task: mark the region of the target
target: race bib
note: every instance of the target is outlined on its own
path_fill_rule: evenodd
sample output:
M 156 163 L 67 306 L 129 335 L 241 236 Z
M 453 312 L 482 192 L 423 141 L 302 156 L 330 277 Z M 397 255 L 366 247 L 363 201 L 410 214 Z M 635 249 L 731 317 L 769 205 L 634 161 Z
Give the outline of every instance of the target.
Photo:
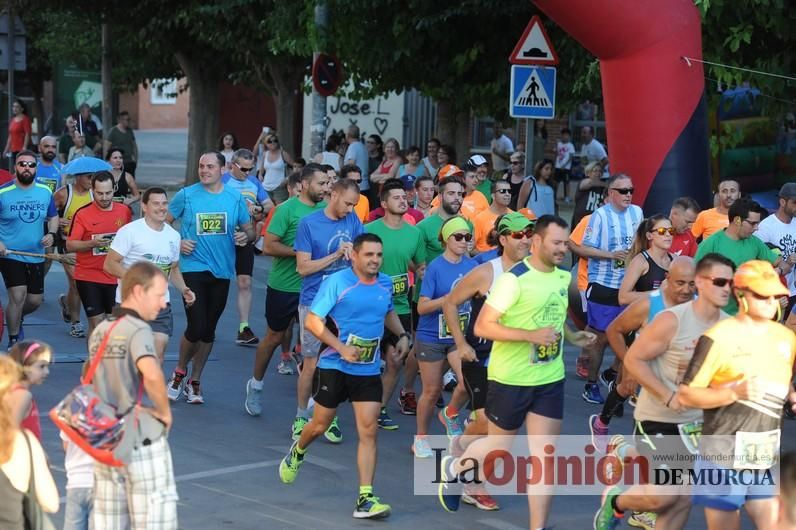
M 735 437 L 735 450 L 733 467 L 737 469 L 769 469 L 775 464 L 776 458 L 779 452 L 781 431 L 778 429 L 762 432 L 747 432 L 737 431 Z
M 535 365 L 546 364 L 554 360 L 559 357 L 563 348 L 563 338 L 559 335 L 559 339 L 551 345 L 545 345 L 547 346 L 531 344 L 530 361 L 530 365 Z
M 443 314 L 440 312 L 438 323 L 438 339 L 449 339 L 453 338 L 447 323 Z M 469 323 L 470 313 L 468 312 L 459 312 L 458 319 L 459 327 L 462 332 L 466 330 Z
M 103 234 L 94 234 L 91 236 L 92 240 L 103 239 L 109 240 L 108 245 L 92 248 L 92 255 L 97 256 L 103 255 L 107 255 L 109 251 L 110 247 L 110 243 L 115 237 L 116 233 L 107 233 Z
M 406 295 L 409 289 L 409 277 L 407 273 L 391 276 L 392 284 L 392 293 L 394 297 Z
M 380 338 L 376 338 L 368 339 L 359 337 L 350 333 L 346 341 L 346 345 L 354 346 L 360 348 L 360 359 L 351 364 L 369 364 L 373 363 L 380 343 Z
M 698 444 L 702 434 L 703 422 L 699 420 L 691 422 L 678 424 L 678 430 L 684 445 L 691 454 L 697 454 Z
M 56 190 L 56 189 L 58 182 L 57 180 L 48 178 L 37 178 L 37 182 L 42 184 L 48 187 L 53 194 Z
M 227 212 L 220 212 L 218 213 L 196 213 L 196 225 L 197 235 L 201 236 L 216 235 L 227 235 Z

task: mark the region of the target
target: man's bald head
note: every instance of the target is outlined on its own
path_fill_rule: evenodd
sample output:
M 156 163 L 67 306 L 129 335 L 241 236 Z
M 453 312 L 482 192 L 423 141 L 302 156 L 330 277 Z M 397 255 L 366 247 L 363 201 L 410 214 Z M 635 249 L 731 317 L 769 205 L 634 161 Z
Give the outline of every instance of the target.
M 45 136 L 41 138 L 39 145 L 39 152 L 41 156 L 42 160 L 48 164 L 52 162 L 55 158 L 57 153 L 57 139 L 52 136 Z
M 678 256 L 671 262 L 664 287 L 664 294 L 668 300 L 677 304 L 684 303 L 692 299 L 696 290 L 694 278 L 696 269 L 694 260 L 690 257 L 684 256 Z

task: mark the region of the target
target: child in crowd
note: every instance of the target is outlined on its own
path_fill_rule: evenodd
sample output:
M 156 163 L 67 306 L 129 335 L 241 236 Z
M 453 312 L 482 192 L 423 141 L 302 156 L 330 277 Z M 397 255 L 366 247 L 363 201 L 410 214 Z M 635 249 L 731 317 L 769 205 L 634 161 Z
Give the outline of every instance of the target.
M 67 477 L 66 492 L 66 499 L 63 530 L 87 530 L 91 527 L 90 522 L 92 518 L 93 504 L 94 459 L 68 439 L 62 432 L 60 434 L 65 453 L 65 468 Z
M 52 351 L 49 345 L 40 341 L 20 341 L 13 345 L 7 354 L 21 367 L 23 375 L 21 380 L 12 387 L 5 397 L 5 401 L 11 412 L 13 417 L 21 429 L 27 429 L 41 441 L 41 427 L 38 407 L 29 387 L 33 385 L 40 385 L 46 380 L 49 374 L 49 365 L 52 360 Z

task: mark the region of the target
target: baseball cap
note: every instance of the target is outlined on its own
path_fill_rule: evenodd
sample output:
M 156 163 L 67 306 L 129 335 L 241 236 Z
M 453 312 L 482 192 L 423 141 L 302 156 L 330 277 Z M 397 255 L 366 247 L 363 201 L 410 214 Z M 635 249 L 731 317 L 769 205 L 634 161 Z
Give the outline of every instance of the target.
M 503 216 L 498 225 L 498 233 L 502 233 L 505 231 L 510 231 L 514 232 L 523 230 L 529 226 L 535 225 L 535 221 L 529 220 L 524 214 L 517 212 L 509 212 Z
M 487 160 L 483 156 L 479 154 L 475 154 L 470 157 L 467 162 L 466 167 L 469 170 L 475 170 L 477 167 L 488 164 Z
M 400 177 L 400 178 L 404 185 L 404 190 L 409 190 L 414 189 L 414 185 L 416 180 L 417 180 L 417 177 L 413 175 L 404 175 Z
M 451 176 L 458 175 L 462 176 L 464 172 L 462 169 L 455 165 L 451 164 L 447 164 L 439 169 L 438 174 L 438 179 L 441 181 L 446 178 Z
M 752 260 L 744 263 L 737 269 L 733 278 L 735 287 L 741 289 L 747 289 L 761 296 L 785 296 L 789 295 L 789 291 L 787 287 L 783 285 L 773 267 L 769 262 L 760 260 Z
M 783 185 L 780 190 L 778 196 L 779 198 L 792 199 L 796 199 L 796 182 L 788 182 Z

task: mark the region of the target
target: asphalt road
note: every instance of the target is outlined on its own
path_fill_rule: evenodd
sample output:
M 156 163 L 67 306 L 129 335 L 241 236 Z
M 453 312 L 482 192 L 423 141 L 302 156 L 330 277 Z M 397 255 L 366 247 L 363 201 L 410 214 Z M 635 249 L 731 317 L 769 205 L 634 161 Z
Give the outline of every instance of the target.
M 355 462 L 356 442 L 351 406 L 345 403 L 339 411 L 345 441 L 338 447 L 319 439 L 310 449 L 308 460 L 293 485 L 284 485 L 278 480 L 277 465 L 290 446 L 289 429 L 295 414 L 295 376 L 277 375 L 274 362 L 267 373 L 264 395 L 265 410 L 261 418 L 248 417 L 243 408 L 245 382 L 250 375 L 254 349 L 236 346 L 234 340 L 238 320 L 235 307 L 236 290 L 233 286 L 217 334 L 218 340 L 202 381 L 207 404 L 192 406 L 182 402 L 173 405 L 174 425 L 170 438 L 178 484 L 180 527 L 193 530 L 288 528 L 361 528 L 388 525 L 393 528 L 452 528 L 479 527 L 505 529 L 528 528 L 526 499 L 520 496 L 499 497 L 500 511 L 487 513 L 465 505 L 455 514 L 444 513 L 432 496 L 414 496 L 412 492 L 412 456 L 409 449 L 414 431 L 414 418 L 400 415 L 394 402 L 390 404 L 390 413 L 400 426 L 398 431 L 379 433 L 379 460 L 374 491 L 393 507 L 393 515 L 385 521 L 361 521 L 351 518 L 358 485 Z M 57 355 L 48 382 L 33 390 L 43 415 L 77 383 L 85 348 L 84 341 L 68 337 L 68 325 L 61 321 L 56 297 L 66 286 L 63 270 L 55 264 L 46 279 L 45 304 L 25 321 L 27 338 L 43 338 L 54 346 Z M 578 352 L 568 346 L 564 353 L 568 372 L 566 391 L 564 434 L 588 434 L 587 418 L 599 408 L 581 401 L 582 384 L 574 375 L 574 362 Z M 559 529 L 591 529 L 591 519 L 600 499 L 594 496 L 561 496 L 554 499 L 550 523 Z M 63 453 L 56 429 L 46 416 L 42 419 L 44 443 L 60 492 L 64 495 Z M 270 259 L 258 256 L 255 266 L 255 292 L 251 324 L 258 334 L 264 332 L 264 289 Z M 631 432 L 630 408 L 624 417 L 611 423 L 616 432 Z M 166 370 L 171 370 L 175 364 L 177 340 L 173 338 L 167 351 Z M 704 519 L 700 509 L 694 509 L 688 529 L 704 528 Z M 180 304 L 174 306 L 177 337 L 184 329 L 184 315 Z M 794 422 L 788 422 L 783 437 L 785 445 L 794 448 Z M 443 434 L 442 426 L 434 420 L 432 434 Z

